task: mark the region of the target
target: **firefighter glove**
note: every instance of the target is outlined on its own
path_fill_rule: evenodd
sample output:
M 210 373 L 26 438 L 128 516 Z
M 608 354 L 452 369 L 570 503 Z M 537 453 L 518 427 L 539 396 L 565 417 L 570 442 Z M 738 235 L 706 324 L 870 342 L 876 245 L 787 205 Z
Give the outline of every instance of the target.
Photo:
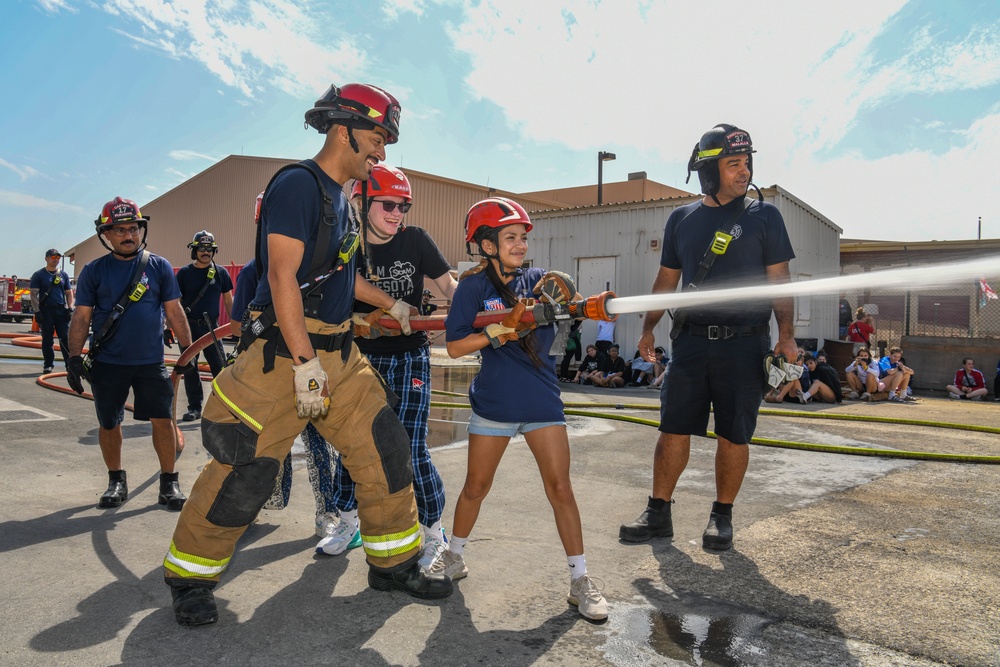
M 533 293 L 544 303 L 567 304 L 574 300 L 577 292 L 575 282 L 568 274 L 558 271 L 549 271 L 543 275 L 533 289 Z
M 82 356 L 70 356 L 67 365 L 67 381 L 70 387 L 77 393 L 82 395 L 85 390 L 81 379 L 89 376 L 84 365 Z
M 314 418 L 327 414 L 330 404 L 327 385 L 328 377 L 317 356 L 299 365 L 293 367 L 295 400 L 298 416 L 302 418 Z
M 535 323 L 522 323 L 521 319 L 526 309 L 524 302 L 519 301 L 502 322 L 487 325 L 484 331 L 492 347 L 496 349 L 508 342 L 513 342 L 528 335 L 535 327 Z
M 359 338 L 374 339 L 386 334 L 386 332 L 377 322 L 382 311 L 376 310 L 369 313 L 352 313 L 351 319 L 353 326 L 354 337 Z
M 401 300 L 397 300 L 390 309 L 383 309 L 384 312 L 388 314 L 399 322 L 404 335 L 410 335 L 412 331 L 409 320 L 410 316 L 410 306 Z

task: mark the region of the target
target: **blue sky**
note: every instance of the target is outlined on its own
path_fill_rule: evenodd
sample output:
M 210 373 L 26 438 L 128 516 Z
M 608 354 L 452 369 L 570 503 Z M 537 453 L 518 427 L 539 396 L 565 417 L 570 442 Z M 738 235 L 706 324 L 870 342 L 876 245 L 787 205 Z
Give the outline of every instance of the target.
M 651 179 L 683 188 L 688 154 L 702 132 L 721 121 L 747 128 L 755 141 L 755 181 L 762 186 L 778 183 L 844 228 L 846 237 L 909 240 L 975 238 L 980 215 L 983 238 L 1000 238 L 1000 179 L 993 168 L 1000 154 L 1000 3 L 965 1 L 846 0 L 836 3 L 761 0 L 755 3 L 600 0 L 386 1 L 291 0 L 7 0 L 0 4 L 0 79 L 5 96 L 0 112 L 0 273 L 24 275 L 40 267 L 47 247 L 64 250 L 86 238 L 103 203 L 118 194 L 145 204 L 230 154 L 300 158 L 315 155 L 321 139 L 302 125 L 303 113 L 330 83 L 371 82 L 388 89 L 402 101 L 401 142 L 389 148 L 389 163 L 516 192 L 595 183 L 597 150 L 618 154 L 604 169 L 605 181 L 624 180 L 629 172 L 646 171 Z

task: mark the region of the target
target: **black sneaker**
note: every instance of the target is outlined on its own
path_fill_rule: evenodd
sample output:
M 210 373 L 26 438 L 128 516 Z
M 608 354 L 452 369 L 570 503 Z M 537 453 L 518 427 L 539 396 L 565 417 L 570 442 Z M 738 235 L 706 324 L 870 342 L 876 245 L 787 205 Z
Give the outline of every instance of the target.
M 368 574 L 368 582 L 370 587 L 376 590 L 383 591 L 398 590 L 419 599 L 438 599 L 450 596 L 453 591 L 452 580 L 442 574 L 426 574 L 421 568 L 418 561 L 414 561 L 412 565 L 405 569 L 392 572 L 383 572 L 370 567 Z
M 171 586 L 172 604 L 177 623 L 182 626 L 189 627 L 215 623 L 218 619 L 218 611 L 214 596 L 210 588 L 205 586 L 183 586 L 175 587 Z
M 703 534 L 703 548 L 722 551 L 731 549 L 733 540 L 732 516 L 712 512 L 708 524 Z
M 665 501 L 649 497 L 647 507 L 633 523 L 620 525 L 619 538 L 624 541 L 633 543 L 644 542 L 657 537 L 672 537 L 673 533 L 671 513 L 671 501 Z
M 115 508 L 120 506 L 127 500 L 128 494 L 126 471 L 122 470 L 116 471 L 109 471 L 109 485 L 107 489 L 100 499 L 98 506 L 100 508 Z
M 160 485 L 158 499 L 159 505 L 166 505 L 168 510 L 177 511 L 181 510 L 186 500 L 186 496 L 179 490 L 178 475 L 177 471 L 172 473 L 161 473 L 159 479 Z
M 201 418 L 201 409 L 189 409 L 182 417 L 182 421 L 187 422 L 195 421 Z

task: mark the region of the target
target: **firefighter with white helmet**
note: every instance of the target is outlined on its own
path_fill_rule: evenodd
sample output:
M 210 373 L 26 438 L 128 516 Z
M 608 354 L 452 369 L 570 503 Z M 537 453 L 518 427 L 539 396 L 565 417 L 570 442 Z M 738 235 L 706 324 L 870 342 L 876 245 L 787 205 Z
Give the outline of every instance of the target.
M 394 316 L 408 333 L 409 307 L 364 281 L 357 281 L 357 224 L 342 186 L 350 179 L 367 179 L 373 167 L 385 159 L 385 146 L 398 140 L 400 107 L 395 98 L 373 85 L 332 86 L 305 115 L 307 124 L 326 136 L 317 156 L 278 171 L 265 190 L 257 241 L 261 280 L 249 307 L 254 317 L 241 334 L 238 357 L 216 379 L 202 415 L 202 443 L 213 457 L 197 480 L 172 538 L 163 567 L 178 624 L 190 626 L 216 622 L 219 616 L 212 591 L 230 561 L 237 541 L 273 492 L 278 471 L 295 438 L 309 421 L 340 452 L 358 484 L 360 531 L 369 568 L 368 584 L 377 590 L 398 590 L 419 598 L 443 598 L 453 592 L 448 579 L 424 575 L 419 566 L 421 535 L 414 498 L 408 434 L 390 407 L 384 385 L 352 341 L 352 298 L 369 301 Z

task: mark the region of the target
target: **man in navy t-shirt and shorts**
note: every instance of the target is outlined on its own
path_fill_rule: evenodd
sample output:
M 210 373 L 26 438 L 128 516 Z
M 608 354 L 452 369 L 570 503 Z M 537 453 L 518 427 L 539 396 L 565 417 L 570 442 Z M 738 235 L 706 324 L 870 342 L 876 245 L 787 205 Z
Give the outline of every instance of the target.
M 749 460 L 748 444 L 755 430 L 757 414 L 766 381 L 763 361 L 770 348 L 769 322 L 773 310 L 780 334 L 774 352 L 793 360 L 796 356 L 793 323 L 794 300 L 790 297 L 770 300 L 746 300 L 710 306 L 694 306 L 675 312 L 672 354 L 661 394 L 661 432 L 655 452 L 653 492 L 643 513 L 634 522 L 620 526 L 620 539 L 633 543 L 673 535 L 670 507 L 675 486 L 689 459 L 691 435 L 705 435 L 710 412 L 714 409 L 714 429 L 717 435 L 716 497 L 703 538 L 704 548 L 723 551 L 732 547 L 732 506 L 741 486 Z M 752 143 L 748 132 L 721 123 L 702 136 L 692 155 L 688 171 L 698 171 L 704 199 L 676 209 L 666 222 L 660 268 L 653 286 L 653 293 L 673 293 L 678 285 L 710 289 L 789 281 L 789 262 L 794 256 L 781 214 L 772 204 L 745 199 L 752 176 Z M 645 359 L 653 360 L 654 342 L 653 330 L 665 311 L 654 311 L 645 316 L 638 348 Z M 698 279 L 699 267 L 710 253 L 716 255 L 710 269 Z
M 87 264 L 82 270 L 77 286 L 75 309 L 70 325 L 68 375 L 71 386 L 81 394 L 84 389 L 79 377 L 87 377 L 91 384 L 99 425 L 99 443 L 109 474 L 109 486 L 97 505 L 103 508 L 119 507 L 128 497 L 126 474 L 122 464 L 122 422 L 130 388 L 134 394 L 134 418 L 151 422 L 153 444 L 160 463 L 160 488 L 158 502 L 171 510 L 180 511 L 186 499 L 180 491 L 174 465 L 176 457 L 176 436 L 172 416 L 173 389 L 164 362 L 163 337 L 163 315 L 182 346 L 191 344 L 190 332 L 180 305 L 180 295 L 171 265 L 163 258 L 151 253 L 140 275 L 136 274 L 143 258 L 148 219 L 143 217 L 134 202 L 118 197 L 105 205 L 101 215 L 95 222 L 100 240 L 112 252 Z M 121 298 L 126 291 L 130 294 L 128 304 L 106 336 L 99 336 L 109 319 L 119 312 Z M 92 324 L 95 333 L 88 356 L 93 359 L 87 371 L 81 354 Z M 93 355 L 96 338 L 101 338 L 99 354 Z

